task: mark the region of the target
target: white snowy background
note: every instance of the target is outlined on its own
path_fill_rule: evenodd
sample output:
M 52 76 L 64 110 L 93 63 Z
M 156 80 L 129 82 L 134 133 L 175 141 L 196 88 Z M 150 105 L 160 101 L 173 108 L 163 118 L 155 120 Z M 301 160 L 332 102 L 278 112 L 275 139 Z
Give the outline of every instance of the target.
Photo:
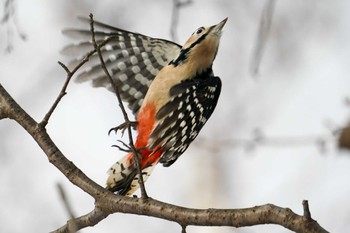
M 276 2 L 271 30 L 257 76 L 251 75 L 250 68 L 260 17 L 265 1 L 241 0 L 201 0 L 181 9 L 177 29 L 178 43 L 182 44 L 194 30 L 203 25 L 213 25 L 228 17 L 218 54 L 213 67 L 215 74 L 222 78 L 223 88 L 217 109 L 197 139 L 177 162 L 169 168 L 157 167 L 146 185 L 149 196 L 162 201 L 193 208 L 244 208 L 269 203 L 289 208 L 302 215 L 302 200 L 309 200 L 312 217 L 330 232 L 350 232 L 350 153 L 338 150 L 332 131 L 346 125 L 350 117 L 350 108 L 344 103 L 350 92 L 350 2 L 345 0 L 323 1 L 282 0 Z M 0 24 L 0 82 L 25 110 L 38 121 L 42 119 L 58 94 L 65 80 L 65 73 L 56 61 L 68 62 L 70 58 L 60 55 L 60 49 L 72 41 L 60 34 L 62 29 L 68 27 L 88 27 L 77 22 L 76 16 L 87 16 L 91 11 L 97 20 L 125 29 L 156 37 L 170 39 L 170 27 L 173 1 L 156 0 L 152 1 L 133 0 L 107 1 L 58 1 L 22 0 L 15 3 L 15 19 L 20 31 L 27 35 L 26 42 L 20 39 L 12 21 L 8 24 Z M 72 184 L 51 164 L 35 142 L 18 124 L 10 120 L 0 120 L 0 232 L 49 232 L 63 225 L 69 219 L 57 191 L 57 183 L 63 184 L 76 215 L 83 215 L 93 209 L 93 199 Z M 105 184 L 107 169 L 124 154 L 111 147 L 119 137 L 114 135 L 108 136 L 107 131 L 123 121 L 115 96 L 104 89 L 92 89 L 89 83 L 79 84 L 72 82 L 69 86 L 68 91 L 50 120 L 47 130 L 63 153 L 90 177 L 101 185 Z M 118 214 L 113 214 L 92 228 L 85 228 L 80 232 L 181 232 L 180 227 L 174 223 L 149 217 Z M 238 232 L 242 233 L 271 232 L 290 232 L 280 226 L 267 225 L 235 229 L 227 227 L 188 227 L 188 232 Z M 261 134 L 266 142 L 246 145 L 247 141 Z M 6 52 L 9 32 L 14 36 L 10 38 L 13 48 L 10 53 Z M 321 147 L 317 141 L 325 142 L 327 146 Z

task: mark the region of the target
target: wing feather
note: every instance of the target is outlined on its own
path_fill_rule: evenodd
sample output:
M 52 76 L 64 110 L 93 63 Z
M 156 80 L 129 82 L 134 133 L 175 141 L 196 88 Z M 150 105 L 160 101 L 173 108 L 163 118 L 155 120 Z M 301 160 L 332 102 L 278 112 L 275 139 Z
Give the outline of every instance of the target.
M 161 163 L 165 166 L 169 166 L 174 163 L 181 154 L 187 149 L 190 144 L 196 137 L 206 122 L 210 117 L 216 106 L 221 90 L 221 79 L 213 76 L 211 69 L 209 71 L 192 79 L 188 79 L 173 87 L 169 93 L 171 98 L 158 112 L 156 116 L 157 123 L 151 134 L 151 141 L 148 146 L 151 148 L 163 148 L 164 152 L 160 160 Z
M 167 40 L 149 37 L 141 34 L 124 30 L 96 21 L 94 23 L 96 32 L 95 33 L 97 42 L 100 43 L 107 39 L 109 40 L 101 49 L 106 66 L 121 92 L 122 99 L 127 102 L 130 109 L 136 115 L 139 109 L 151 83 L 161 69 L 177 56 L 182 46 Z M 69 66 L 73 67 L 79 63 L 84 55 L 93 49 L 93 45 L 91 41 L 91 32 L 88 30 L 74 29 L 66 29 L 62 32 L 69 37 L 82 40 L 82 42 L 68 45 L 61 52 L 66 55 L 79 57 L 72 60 Z M 92 81 L 93 87 L 104 87 L 113 92 L 109 81 L 102 70 L 98 56 L 94 53 L 90 58 L 88 63 L 84 71 L 78 75 L 77 82 Z M 82 22 L 89 23 L 89 19 L 85 18 L 79 18 Z

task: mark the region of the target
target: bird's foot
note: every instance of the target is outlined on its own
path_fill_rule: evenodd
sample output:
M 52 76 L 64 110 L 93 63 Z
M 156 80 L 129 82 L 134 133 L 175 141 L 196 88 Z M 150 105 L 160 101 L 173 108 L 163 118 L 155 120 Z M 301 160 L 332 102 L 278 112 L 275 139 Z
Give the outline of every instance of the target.
M 129 122 L 125 122 L 117 126 L 112 128 L 108 131 L 108 136 L 113 131 L 116 133 L 120 130 L 122 134 L 123 137 L 125 130 L 129 128 L 130 127 L 131 127 L 135 130 L 138 124 L 138 121 L 127 121 Z

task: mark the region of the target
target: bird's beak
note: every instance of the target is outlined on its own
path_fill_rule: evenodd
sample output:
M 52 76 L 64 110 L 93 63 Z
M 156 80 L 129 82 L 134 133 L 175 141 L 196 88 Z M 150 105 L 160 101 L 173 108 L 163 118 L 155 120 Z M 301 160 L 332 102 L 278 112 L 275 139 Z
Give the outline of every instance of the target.
M 219 37 L 221 36 L 222 27 L 223 28 L 228 18 L 226 18 L 219 23 L 210 27 L 210 33 L 213 35 L 215 35 Z
M 211 29 L 212 32 L 217 33 L 221 32 L 221 31 L 225 24 L 228 18 L 225 18 L 225 19 L 221 21 L 221 22 L 217 24 L 212 26 Z

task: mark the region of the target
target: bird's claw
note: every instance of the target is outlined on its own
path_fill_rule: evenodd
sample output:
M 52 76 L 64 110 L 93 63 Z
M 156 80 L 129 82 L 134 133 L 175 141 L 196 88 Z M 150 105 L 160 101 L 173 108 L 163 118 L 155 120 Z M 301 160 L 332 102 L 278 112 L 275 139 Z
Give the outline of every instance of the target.
M 138 122 L 136 121 L 127 121 L 129 122 L 125 122 L 117 126 L 112 128 L 108 131 L 108 136 L 113 131 L 116 133 L 120 130 L 122 134 L 123 137 L 125 130 L 129 128 L 130 127 L 131 127 L 135 130 L 138 124 Z

